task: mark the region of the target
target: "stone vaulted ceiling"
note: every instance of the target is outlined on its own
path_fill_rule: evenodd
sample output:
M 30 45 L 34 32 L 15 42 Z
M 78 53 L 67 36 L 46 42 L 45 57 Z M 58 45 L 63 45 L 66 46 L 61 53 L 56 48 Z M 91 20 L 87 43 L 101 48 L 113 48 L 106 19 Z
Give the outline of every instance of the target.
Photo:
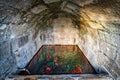
M 102 72 L 104 68 L 110 75 L 111 76 L 119 80 L 120 74 L 120 70 L 119 72 L 120 66 L 120 0 L 0 0 L 0 69 L 1 67 L 0 74 L 0 78 L 6 76 L 6 74 L 10 73 L 10 70 L 13 69 L 16 64 L 22 65 L 26 65 L 26 64 L 31 58 L 40 46 L 41 45 L 47 40 L 51 42 L 52 43 L 56 41 L 56 43 L 59 42 L 59 38 L 55 39 L 56 37 L 63 38 L 63 35 L 64 39 L 61 39 L 61 44 L 63 40 L 63 42 L 68 42 L 69 38 L 73 42 L 74 42 L 78 41 L 78 45 L 82 50 L 88 58 L 98 73 Z M 62 26 L 62 29 L 54 27 L 54 31 L 52 26 L 50 25 L 55 22 L 54 26 Z M 75 33 L 79 35 L 75 39 Z M 44 30 L 44 26 L 46 28 L 47 26 L 47 30 Z M 27 59 L 23 57 L 27 55 Z M 64 35 L 68 33 L 70 34 L 65 36 Z M 60 24 L 65 24 L 63 25 L 67 27 L 63 27 L 64 26 Z M 54 34 L 55 33 L 57 33 L 58 31 L 58 35 Z M 61 33 L 64 33 L 62 36 Z M 68 25 L 69 25 L 69 29 L 68 29 Z M 63 19 L 58 19 L 61 18 Z M 68 20 L 70 19 L 71 21 Z M 16 61 L 15 59 L 16 56 Z
M 94 9 L 97 13 L 96 8 L 99 7 L 99 11 L 100 9 L 103 14 L 106 14 L 110 12 L 109 9 L 110 8 L 112 9 L 119 8 L 119 5 L 120 1 L 118 0 L 109 0 L 111 1 L 105 0 L 0 0 L 0 12 L 1 10 L 0 16 L 1 14 L 0 22 L 1 24 L 8 23 L 6 24 L 13 23 L 13 24 L 17 23 L 19 24 L 23 22 L 29 22 L 33 23 L 38 21 L 39 22 L 36 24 L 40 25 L 41 21 L 43 24 L 48 21 L 48 20 L 53 19 L 59 16 L 67 17 L 71 18 L 74 24 L 78 26 L 80 25 L 80 16 L 82 19 L 81 13 L 87 14 L 87 11 L 83 11 L 82 13 L 82 10 L 88 8 L 90 11 L 90 7 L 94 12 Z M 15 15 L 20 16 L 20 19 L 14 19 L 14 17 Z M 119 14 L 118 11 L 114 11 L 113 13 Z M 103 8 L 105 9 L 102 9 Z M 106 10 L 107 9 L 109 10 Z M 89 15 L 88 16 L 89 18 Z

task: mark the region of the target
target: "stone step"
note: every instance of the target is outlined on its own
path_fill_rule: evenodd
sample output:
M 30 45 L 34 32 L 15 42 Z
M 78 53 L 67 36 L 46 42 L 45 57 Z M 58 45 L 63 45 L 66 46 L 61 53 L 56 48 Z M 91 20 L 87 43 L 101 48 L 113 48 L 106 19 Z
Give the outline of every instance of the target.
M 24 76 L 14 75 L 10 77 L 5 79 L 6 80 L 112 80 L 112 78 L 111 78 L 107 75 L 103 75 L 89 74 L 79 74 L 81 75 L 76 74 L 74 75 L 36 75 Z

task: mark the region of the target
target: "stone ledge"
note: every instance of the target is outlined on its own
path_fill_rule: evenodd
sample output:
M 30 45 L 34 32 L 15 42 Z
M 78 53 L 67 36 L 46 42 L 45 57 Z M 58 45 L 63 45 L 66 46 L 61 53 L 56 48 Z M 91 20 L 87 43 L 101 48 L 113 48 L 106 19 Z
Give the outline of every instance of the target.
M 17 75 L 13 75 L 8 78 L 4 79 L 7 80 L 112 80 L 112 78 L 107 75 L 97 74 L 72 74 L 74 75 L 70 74 L 63 75 L 65 74 L 61 75 L 29 75 L 25 76 Z

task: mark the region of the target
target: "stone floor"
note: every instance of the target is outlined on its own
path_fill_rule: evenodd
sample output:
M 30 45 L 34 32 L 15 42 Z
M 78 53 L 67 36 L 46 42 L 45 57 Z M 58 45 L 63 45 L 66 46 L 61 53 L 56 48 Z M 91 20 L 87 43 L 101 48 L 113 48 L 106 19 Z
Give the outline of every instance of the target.
M 11 76 L 10 77 L 5 79 L 6 80 L 114 80 L 107 75 L 103 75 L 99 74 L 100 75 L 92 74 L 82 74 L 78 75 L 80 74 L 77 74 L 73 75 L 37 75 L 25 76 L 21 76 L 17 75 Z

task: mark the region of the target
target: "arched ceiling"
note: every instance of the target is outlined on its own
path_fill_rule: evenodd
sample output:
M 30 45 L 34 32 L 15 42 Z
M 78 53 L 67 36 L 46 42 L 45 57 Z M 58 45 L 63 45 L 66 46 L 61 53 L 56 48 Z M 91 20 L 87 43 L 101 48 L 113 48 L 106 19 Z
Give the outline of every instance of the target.
M 80 9 L 82 6 L 90 3 L 94 1 L 92 0 L 0 0 L 0 7 L 2 11 L 1 10 L 1 15 L 4 17 L 1 17 L 1 22 L 4 23 L 14 23 L 14 21 L 8 19 L 12 19 L 15 15 L 17 15 L 19 12 L 21 16 L 24 17 L 27 15 L 31 14 L 30 13 L 34 14 L 32 15 L 32 19 L 30 19 L 31 22 L 34 21 L 32 22 L 37 21 L 33 19 L 33 16 L 35 19 L 35 15 L 39 21 L 40 20 L 44 22 L 45 20 L 45 22 L 50 19 L 53 18 L 55 18 L 59 16 L 62 16 L 71 18 L 74 23 L 79 26 L 79 17 L 80 17 L 79 13 Z M 25 22 L 24 19 L 23 22 Z M 21 23 L 20 21 L 19 23 Z M 7 20 L 4 20 L 5 19 Z
M 100 9 L 109 8 L 112 10 L 116 9 L 116 7 L 118 8 L 120 1 L 118 0 L 87 0 L 0 0 L 0 15 L 1 13 L 0 22 L 2 24 L 7 24 L 11 23 L 15 24 L 16 23 L 20 24 L 25 22 L 28 23 L 37 23 L 39 25 L 48 21 L 51 19 L 52 19 L 56 18 L 60 16 L 61 17 L 66 17 L 71 18 L 73 23 L 78 26 L 80 25 L 81 9 L 83 9 L 87 7 L 93 9 L 91 10 L 95 9 L 96 11 L 96 7 L 99 7 Z M 17 19 L 14 19 L 16 15 L 20 15 L 21 18 L 16 20 Z M 104 12 L 104 11 L 105 10 L 101 11 Z
M 44 14 L 40 16 L 44 16 L 43 15 L 45 16 L 40 20 L 44 21 L 48 21 L 49 19 L 53 19 L 59 16 L 64 17 L 68 17 L 72 19 L 73 23 L 79 26 L 79 22 L 80 24 L 79 20 L 80 18 L 78 17 L 80 17 L 79 13 L 80 9 L 80 5 L 71 0 L 39 0 L 41 1 L 36 0 L 35 2 L 34 0 L 33 7 L 32 11 L 31 9 L 32 13 L 37 14 Z M 38 11 L 39 8 L 40 11 Z M 37 3 L 37 7 L 36 5 Z
M 120 30 L 119 31 L 120 23 L 120 0 L 0 0 L 0 37 L 1 47 L 3 47 L 3 51 L 4 51 L 4 47 L 6 47 L 10 48 L 3 43 L 7 41 L 11 42 L 9 46 L 11 47 L 11 44 L 14 44 L 11 39 L 18 45 L 19 40 L 24 43 L 24 38 L 26 34 L 28 35 L 27 31 L 29 31 L 28 27 L 29 28 L 33 27 L 34 31 L 31 31 L 33 37 L 32 39 L 35 39 L 37 35 L 37 32 L 40 31 L 40 27 L 44 27 L 44 25 L 49 24 L 52 20 L 57 18 L 60 17 L 66 17 L 72 19 L 72 21 L 76 26 L 75 27 L 79 26 L 80 45 L 82 45 L 84 50 L 89 55 L 90 52 L 90 55 L 95 53 L 96 60 L 102 57 L 106 57 L 105 58 L 105 60 L 110 58 L 114 56 L 113 55 L 117 57 L 118 54 L 116 54 L 116 50 L 117 48 L 119 53 L 119 45 L 120 37 L 119 39 L 120 33 L 119 34 Z M 115 62 L 119 65 L 120 60 L 116 58 L 116 61 L 114 61 L 108 60 L 111 62 L 110 65 L 107 64 L 106 65 L 108 72 L 112 75 L 116 77 L 117 75 L 119 78 L 119 73 L 120 73 L 118 68 L 119 66 L 113 65 L 113 67 L 111 63 Z M 107 47 L 111 50 L 113 49 L 113 51 L 107 52 L 103 49 Z M 100 63 L 95 62 L 96 64 L 103 65 L 104 59 L 101 61 L 100 59 Z M 4 55 L 8 53 L 9 52 L 1 52 L 5 54 Z M 101 53 L 106 55 L 101 55 L 100 51 L 104 53 Z M 100 48 L 97 53 L 97 48 Z M 11 48 L 9 49 L 10 53 L 11 53 Z M 94 59 L 90 61 L 93 63 Z M 114 50 L 115 48 L 115 53 L 113 52 Z M 15 47 L 17 46 L 12 45 Z M 115 59 L 113 58 L 111 58 L 111 59 Z M 31 39 L 30 41 L 31 44 Z

